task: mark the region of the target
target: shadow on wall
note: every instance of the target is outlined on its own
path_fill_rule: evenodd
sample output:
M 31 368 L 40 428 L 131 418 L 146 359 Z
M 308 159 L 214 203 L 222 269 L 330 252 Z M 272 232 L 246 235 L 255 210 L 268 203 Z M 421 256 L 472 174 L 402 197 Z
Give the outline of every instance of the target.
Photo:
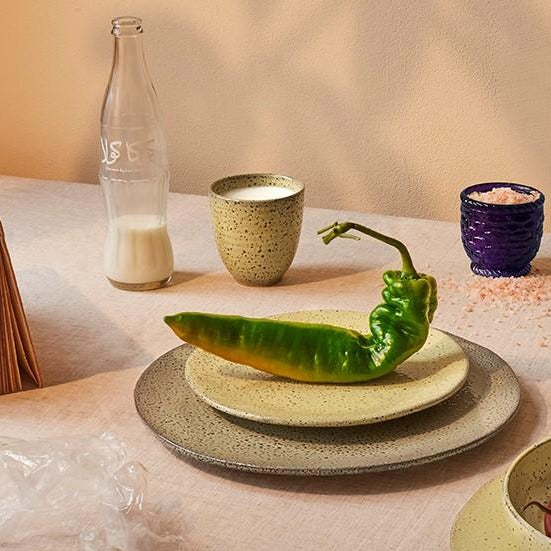
M 287 173 L 307 183 L 307 205 L 414 216 L 457 219 L 459 189 L 478 181 L 524 181 L 551 195 L 550 129 L 549 124 L 551 73 L 544 68 L 551 57 L 551 6 L 543 2 L 385 2 L 353 0 L 348 2 L 259 2 L 255 0 L 212 3 L 173 0 L 157 3 L 135 0 L 116 9 L 133 12 L 144 19 L 146 54 L 164 116 L 174 190 L 204 194 L 211 180 L 233 173 L 268 171 Z M 55 10 L 44 3 L 23 20 L 33 39 L 14 49 L 12 59 L 21 94 L 11 91 L 10 125 L 0 127 L 0 164 L 29 176 L 97 182 L 98 146 L 98 116 L 111 58 L 108 21 L 115 15 L 112 3 L 103 0 L 74 7 L 68 0 L 60 0 Z
M 404 18 L 419 20 L 410 32 L 402 34 L 399 25 L 389 23 L 396 18 L 396 6 L 333 3 L 308 5 L 297 10 L 296 18 L 287 12 L 283 26 L 273 4 L 244 2 L 239 26 L 220 30 L 238 38 L 248 33 L 257 39 L 241 41 L 241 47 L 225 48 L 231 40 L 210 39 L 194 17 L 183 16 L 154 20 L 150 26 L 162 29 L 165 36 L 183 35 L 184 41 L 173 44 L 182 71 L 159 69 L 165 87 L 163 103 L 173 107 L 167 123 L 172 160 L 180 155 L 175 149 L 178 139 L 193 150 L 187 152 L 192 161 L 175 166 L 172 189 L 186 189 L 184 182 L 190 182 L 195 192 L 203 192 L 210 181 L 225 174 L 252 171 L 273 171 L 291 174 L 306 181 L 310 191 L 308 201 L 310 205 L 355 207 L 381 203 L 381 191 L 388 195 L 385 210 L 390 211 L 400 187 L 390 190 L 376 167 L 380 167 L 396 181 L 404 183 L 415 181 L 415 176 L 385 143 L 386 138 L 380 134 L 385 121 L 394 115 L 397 106 L 407 101 L 409 82 L 414 79 L 422 59 L 423 41 L 432 39 L 425 22 L 433 18 L 431 6 L 417 7 L 415 13 L 402 10 Z M 337 66 L 342 52 L 330 51 L 340 31 L 345 31 L 347 44 L 354 56 L 341 76 Z M 421 205 L 430 205 L 430 197 L 417 186 L 414 199 Z M 313 67 L 308 61 L 314 56 L 320 64 Z M 390 55 L 398 46 L 400 55 Z
M 227 173 L 270 170 L 293 174 L 308 183 L 308 204 L 438 218 L 450 207 L 449 193 L 457 194 L 464 185 L 475 180 L 510 179 L 522 180 L 547 171 L 549 166 L 548 148 L 533 140 L 534 130 L 542 127 L 542 113 L 548 112 L 550 77 L 529 58 L 533 53 L 526 42 L 551 55 L 551 39 L 534 8 L 521 3 L 506 7 L 469 3 L 453 9 L 431 2 L 414 5 L 370 2 L 311 4 L 278 9 L 272 4 L 249 1 L 220 10 L 216 27 L 221 35 L 205 32 L 207 13 L 200 17 L 194 5 L 176 16 L 162 18 L 152 14 L 151 24 L 167 37 L 184 36 L 172 45 L 180 68 L 158 67 L 164 104 L 171 112 L 167 121 L 172 160 L 182 160 L 174 166 L 173 188 L 203 193 L 210 181 Z M 471 113 L 462 113 L 451 103 L 448 112 L 432 113 L 429 121 L 420 121 L 421 128 L 400 128 L 400 116 L 416 105 L 431 104 L 431 98 L 420 101 L 416 94 L 425 89 L 445 98 L 450 92 L 444 71 L 440 88 L 426 86 L 427 72 L 439 73 L 433 65 L 435 47 L 448 50 L 465 81 L 472 82 L 498 128 L 505 126 L 518 146 L 512 156 L 520 157 L 532 168 L 500 166 L 499 159 L 510 154 L 498 139 L 481 151 L 466 139 L 457 155 L 449 147 L 430 143 L 439 135 L 454 134 L 453 125 Z M 465 134 L 473 133 L 474 143 L 487 142 L 486 133 L 469 124 Z M 416 162 L 415 153 L 435 166 L 429 169 Z M 435 167 L 442 167 L 441 178 L 434 179 Z M 418 144 L 405 143 L 411 136 Z M 411 124 L 411 116 L 403 124 Z

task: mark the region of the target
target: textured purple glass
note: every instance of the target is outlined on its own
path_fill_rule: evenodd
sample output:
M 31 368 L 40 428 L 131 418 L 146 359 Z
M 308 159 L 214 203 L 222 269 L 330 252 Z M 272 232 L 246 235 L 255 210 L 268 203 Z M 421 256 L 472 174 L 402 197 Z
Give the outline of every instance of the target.
M 491 183 L 478 184 L 468 187 L 461 192 L 461 235 L 464 248 L 471 261 L 471 269 L 476 274 L 489 277 L 516 277 L 526 275 L 531 269 L 530 263 L 537 254 L 542 238 L 544 214 L 544 195 L 534 188 L 520 184 L 499 182 Z M 540 195 L 538 199 L 527 203 L 507 205 L 486 203 L 472 199 L 467 196 L 473 192 L 485 192 L 498 187 L 507 187 L 522 193 L 537 191 Z

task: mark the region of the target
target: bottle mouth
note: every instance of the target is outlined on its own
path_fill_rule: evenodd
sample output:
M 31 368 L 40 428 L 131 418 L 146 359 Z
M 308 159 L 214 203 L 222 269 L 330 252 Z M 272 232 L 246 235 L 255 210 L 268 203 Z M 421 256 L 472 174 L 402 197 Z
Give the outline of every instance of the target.
M 141 18 L 133 16 L 121 16 L 112 20 L 113 29 L 112 27 L 112 34 L 115 36 L 123 36 L 134 35 L 143 33 L 142 22 Z

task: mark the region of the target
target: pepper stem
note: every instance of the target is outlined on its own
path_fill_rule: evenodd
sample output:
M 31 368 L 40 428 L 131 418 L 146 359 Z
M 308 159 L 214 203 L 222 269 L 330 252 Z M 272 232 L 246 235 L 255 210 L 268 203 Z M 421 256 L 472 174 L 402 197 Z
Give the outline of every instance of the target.
M 402 272 L 418 279 L 419 275 L 415 269 L 407 247 L 400 241 L 384 234 L 380 233 L 365 226 L 352 222 L 336 222 L 328 226 L 319 230 L 317 234 L 324 234 L 322 238 L 324 243 L 327 244 L 337 237 L 346 238 L 359 239 L 358 236 L 345 234 L 350 230 L 354 230 L 358 231 L 396 248 L 400 253 L 402 261 Z

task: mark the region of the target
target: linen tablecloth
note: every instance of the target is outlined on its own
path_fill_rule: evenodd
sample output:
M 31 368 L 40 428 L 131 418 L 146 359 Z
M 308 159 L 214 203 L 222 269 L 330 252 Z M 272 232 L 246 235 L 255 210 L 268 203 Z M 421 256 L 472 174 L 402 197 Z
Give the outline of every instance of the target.
M 153 481 L 150 500 L 165 506 L 167 526 L 178 527 L 193 550 L 396 550 L 448 550 L 449 534 L 455 515 L 479 486 L 505 469 L 522 449 L 551 433 L 551 350 L 545 338 L 551 334 L 549 308 L 531 301 L 519 310 L 499 303 L 490 309 L 473 302 L 463 284 L 470 280 L 469 265 L 461 245 L 458 223 L 306 208 L 300 245 L 292 267 L 278 286 L 267 288 L 242 287 L 233 281 L 217 256 L 206 197 L 178 194 L 169 196 L 169 230 L 174 249 L 176 274 L 170 288 L 144 293 L 121 292 L 109 285 L 102 272 L 102 253 L 106 224 L 100 186 L 2 177 L 0 181 L 0 214 L 39 359 L 43 368 L 46 387 L 0 397 L 0 435 L 32 438 L 111 431 L 128 443 L 128 456 L 145 464 Z M 379 300 L 382 269 L 400 265 L 395 251 L 366 238 L 359 242 L 343 240 L 324 246 L 315 231 L 336 220 L 355 220 L 406 241 L 418 270 L 429 272 L 442 281 L 441 302 L 434 325 L 494 350 L 510 364 L 521 380 L 523 395 L 518 415 L 502 432 L 476 449 L 432 464 L 395 472 L 327 478 L 281 477 L 231 471 L 182 460 L 165 449 L 139 418 L 134 408 L 133 391 L 136 380 L 153 359 L 180 343 L 162 321 L 162 315 L 188 309 L 259 316 L 303 309 L 332 308 L 369 311 Z M 545 234 L 536 265 L 545 278 L 551 278 L 551 235 Z

